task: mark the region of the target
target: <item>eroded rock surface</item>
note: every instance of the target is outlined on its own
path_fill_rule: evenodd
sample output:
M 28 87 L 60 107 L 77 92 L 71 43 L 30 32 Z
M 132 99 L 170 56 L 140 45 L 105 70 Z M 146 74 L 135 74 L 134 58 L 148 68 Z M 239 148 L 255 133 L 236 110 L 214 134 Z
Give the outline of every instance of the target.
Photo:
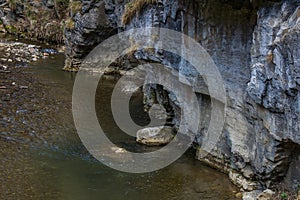
M 74 71 L 78 70 L 81 63 L 85 56 L 97 45 L 104 40 L 113 35 L 117 33 L 116 15 L 118 14 L 117 10 L 116 5 L 109 1 L 95 1 L 92 0 L 88 1 L 82 1 L 82 8 L 81 12 L 76 13 L 74 17 L 74 29 L 66 29 L 65 33 L 66 39 L 66 60 L 64 69 L 70 71 Z M 118 6 L 121 7 L 121 5 Z

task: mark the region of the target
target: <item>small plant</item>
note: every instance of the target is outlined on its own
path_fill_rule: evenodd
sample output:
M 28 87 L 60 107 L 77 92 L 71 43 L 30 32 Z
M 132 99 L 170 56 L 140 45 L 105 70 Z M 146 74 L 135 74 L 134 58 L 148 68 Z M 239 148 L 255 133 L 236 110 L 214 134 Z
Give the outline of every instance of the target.
M 36 19 L 36 13 L 33 11 L 32 7 L 26 4 L 25 7 L 25 12 L 26 16 L 30 19 Z
M 17 32 L 17 30 L 14 26 L 10 25 L 6 25 L 5 28 L 9 33 L 16 34 Z
M 70 16 L 72 17 L 78 12 L 82 9 L 82 5 L 81 1 L 73 1 L 71 0 L 69 3 L 68 10 L 69 8 Z
M 14 11 L 16 9 L 18 2 L 19 4 L 18 0 L 9 0 L 7 1 L 10 8 L 10 9 Z
M 68 4 L 69 2 L 69 0 L 55 0 L 55 2 L 64 4 Z
M 281 195 L 282 200 L 283 199 L 287 199 L 288 198 L 288 194 L 286 192 L 282 192 Z
M 73 30 L 75 27 L 75 23 L 73 19 L 72 18 L 68 18 L 65 22 L 65 28 L 71 30 Z

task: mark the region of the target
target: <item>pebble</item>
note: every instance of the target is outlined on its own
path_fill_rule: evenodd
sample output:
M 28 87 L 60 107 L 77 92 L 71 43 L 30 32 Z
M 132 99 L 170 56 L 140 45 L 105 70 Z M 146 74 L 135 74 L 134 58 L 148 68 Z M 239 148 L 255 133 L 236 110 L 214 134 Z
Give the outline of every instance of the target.
M 37 60 L 37 58 L 35 57 L 31 59 L 33 60 L 32 61 L 36 62 Z
M 241 199 L 243 196 L 243 194 L 241 193 L 236 193 L 235 196 L 236 198 Z
M 35 51 L 35 49 L 31 47 L 28 48 L 30 49 L 28 49 L 31 54 L 33 54 Z
M 14 82 L 12 82 L 12 85 L 15 86 L 17 84 Z
M 1 70 L 0 69 L 0 73 L 11 73 L 11 71 Z
M 260 193 L 257 198 L 259 200 L 271 200 L 272 199 L 274 194 L 275 194 L 275 192 L 269 189 L 264 190 L 262 193 Z
M 114 151 L 116 153 L 124 153 L 127 151 L 125 149 L 117 147 L 112 147 L 112 151 Z
M 0 86 L 0 89 L 7 89 L 7 87 L 5 86 Z
M 9 62 L 13 62 L 13 60 L 11 59 L 6 60 Z
M 20 89 L 28 89 L 28 86 L 19 86 Z

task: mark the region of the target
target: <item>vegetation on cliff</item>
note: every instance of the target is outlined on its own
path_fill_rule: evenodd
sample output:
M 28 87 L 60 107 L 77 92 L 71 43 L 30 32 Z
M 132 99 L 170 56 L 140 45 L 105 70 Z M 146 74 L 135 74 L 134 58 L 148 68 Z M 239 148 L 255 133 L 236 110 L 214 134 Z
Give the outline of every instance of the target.
M 81 7 L 81 1 L 65 0 L 56 0 L 44 2 L 45 1 L 39 1 L 31 2 L 33 1 L 11 0 L 7 0 L 3 7 L 1 9 L 3 13 L 3 16 L 0 16 L 6 30 L 9 33 L 17 35 L 21 37 L 29 38 L 53 43 L 64 43 L 64 28 L 70 29 L 74 28 L 74 23 L 73 18 L 76 12 L 80 11 Z
M 122 19 L 122 23 L 124 24 L 128 24 L 134 16 L 140 12 L 144 6 L 148 5 L 149 4 L 155 4 L 159 1 L 155 0 L 133 0 L 126 4 L 124 14 L 123 12 Z

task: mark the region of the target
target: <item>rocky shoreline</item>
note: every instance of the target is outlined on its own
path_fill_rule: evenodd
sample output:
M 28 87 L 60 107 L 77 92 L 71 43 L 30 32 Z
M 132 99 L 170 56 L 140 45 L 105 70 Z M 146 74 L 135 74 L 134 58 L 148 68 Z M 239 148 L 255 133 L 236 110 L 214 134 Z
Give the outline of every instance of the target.
M 1 105 L 1 116 L 4 121 L 4 129 L 1 133 L 1 139 L 5 138 L 5 135 L 8 135 L 16 130 L 20 130 L 24 128 L 23 132 L 35 128 L 29 123 L 23 121 L 31 120 L 30 115 L 45 109 L 42 101 L 36 104 L 34 101 L 41 101 L 38 99 L 45 99 L 47 95 L 47 86 L 40 82 L 32 73 L 28 66 L 29 62 L 35 62 L 41 59 L 45 59 L 49 57 L 49 55 L 57 53 L 57 51 L 53 49 L 46 49 L 41 47 L 41 46 L 19 42 L 0 40 L 0 83 Z M 33 102 L 33 104 L 28 104 L 28 102 Z M 45 50 L 50 51 L 46 54 Z M 31 119 L 34 121 L 35 117 Z
M 44 188 L 43 179 L 35 175 L 39 167 L 32 164 L 32 157 L 31 152 L 33 148 L 53 148 L 57 143 L 57 131 L 62 126 L 57 123 L 59 120 L 62 124 L 62 118 L 56 113 L 59 109 L 65 118 L 67 111 L 71 107 L 70 103 L 56 99 L 55 96 L 55 88 L 47 83 L 42 82 L 33 72 L 31 67 L 27 67 L 30 62 L 37 62 L 49 59 L 54 56 L 49 50 L 49 57 L 46 53 L 44 48 L 38 45 L 29 44 L 21 42 L 1 39 L 0 44 L 0 125 L 0 145 L 2 150 L 0 152 L 0 181 L 3 183 L 0 187 L 0 199 L 57 199 L 56 193 L 52 192 L 48 192 L 49 188 Z
M 35 62 L 39 60 L 40 59 L 44 59 L 50 56 L 58 53 L 58 51 L 54 49 L 46 48 L 42 48 L 41 46 L 32 44 L 28 44 L 20 42 L 8 41 L 0 41 L 0 53 L 1 51 L 0 57 L 0 61 L 4 63 L 6 62 L 11 63 L 15 63 L 19 64 L 21 63 L 25 64 L 31 62 Z

